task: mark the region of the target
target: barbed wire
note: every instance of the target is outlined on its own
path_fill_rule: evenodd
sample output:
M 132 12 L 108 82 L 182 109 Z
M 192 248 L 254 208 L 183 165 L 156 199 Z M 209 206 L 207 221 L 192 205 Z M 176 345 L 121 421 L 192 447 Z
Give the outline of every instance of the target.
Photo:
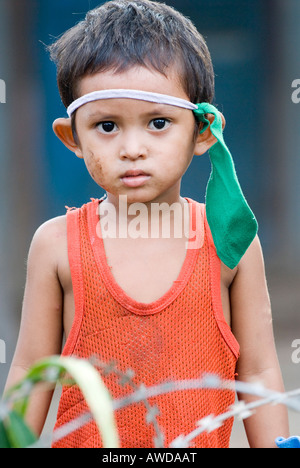
M 158 422 L 159 408 L 149 403 L 149 399 L 166 393 L 199 389 L 233 391 L 240 394 L 246 394 L 254 396 L 257 400 L 247 403 L 242 400 L 229 407 L 227 411 L 219 415 L 209 415 L 195 422 L 195 429 L 187 434 L 180 434 L 169 444 L 169 448 L 189 448 L 191 443 L 196 437 L 205 432 L 211 432 L 222 426 L 225 421 L 234 417 L 241 421 L 252 416 L 259 407 L 270 404 L 275 405 L 283 404 L 291 410 L 300 413 L 300 388 L 292 391 L 282 393 L 267 389 L 261 382 L 251 383 L 225 380 L 216 375 L 205 374 L 196 379 L 164 382 L 153 386 L 147 387 L 142 383 L 138 385 L 134 380 L 135 374 L 133 370 L 129 369 L 125 372 L 121 371 L 115 361 L 104 363 L 98 357 L 94 356 L 89 360 L 91 364 L 100 371 L 103 376 L 115 375 L 120 386 L 129 385 L 133 392 L 121 398 L 113 399 L 112 404 L 115 412 L 125 407 L 142 402 L 146 409 L 145 423 L 153 426 L 155 435 L 153 443 L 155 448 L 164 448 L 165 439 L 163 431 Z M 93 420 L 92 414 L 87 411 L 54 431 L 52 435 L 43 435 L 31 448 L 49 447 L 51 443 L 59 441 Z M 14 399 L 29 396 L 33 386 L 25 382 Z M 47 378 L 47 385 L 55 381 L 57 376 L 49 368 Z M 7 414 L 7 407 L 1 402 L 0 407 L 0 420 Z M 62 385 L 67 384 L 63 380 Z M 68 385 L 73 384 L 69 380 Z

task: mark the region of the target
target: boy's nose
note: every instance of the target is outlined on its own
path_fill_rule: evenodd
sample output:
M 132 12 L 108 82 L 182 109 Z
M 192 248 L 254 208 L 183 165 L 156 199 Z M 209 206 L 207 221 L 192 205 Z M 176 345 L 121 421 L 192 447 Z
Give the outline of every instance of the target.
M 128 132 L 125 136 L 120 150 L 120 155 L 121 159 L 129 159 L 133 160 L 146 158 L 147 154 L 147 149 L 143 137 L 136 132 Z

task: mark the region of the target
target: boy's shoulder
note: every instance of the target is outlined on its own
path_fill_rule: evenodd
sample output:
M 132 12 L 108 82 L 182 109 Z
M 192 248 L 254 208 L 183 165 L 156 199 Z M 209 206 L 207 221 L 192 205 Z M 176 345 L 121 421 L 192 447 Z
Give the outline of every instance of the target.
M 39 226 L 35 232 L 31 243 L 29 255 L 29 260 L 50 265 L 51 264 L 54 268 L 58 268 L 62 258 L 65 257 L 67 250 L 67 224 L 66 215 L 63 215 L 50 219 Z
M 48 220 L 39 226 L 34 234 L 33 241 L 37 242 L 46 243 L 54 243 L 65 237 L 67 232 L 67 224 L 66 215 L 62 215 Z

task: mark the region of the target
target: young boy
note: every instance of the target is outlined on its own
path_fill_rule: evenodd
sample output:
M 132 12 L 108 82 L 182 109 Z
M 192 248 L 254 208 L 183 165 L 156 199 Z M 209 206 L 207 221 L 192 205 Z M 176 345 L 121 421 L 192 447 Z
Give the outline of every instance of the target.
M 63 333 L 67 336 L 63 354 L 87 358 L 96 354 L 105 363 L 114 360 L 124 373 L 129 367 L 135 372 L 135 384 L 154 385 L 167 380 L 199 378 L 203 373 L 214 373 L 225 379 L 252 382 L 260 381 L 268 388 L 283 392 L 282 380 L 274 345 L 270 307 L 261 249 L 253 216 L 240 191 L 228 151 L 221 137 L 226 120 L 211 105 L 214 93 L 214 75 L 209 53 L 202 37 L 188 19 L 166 5 L 145 0 L 109 2 L 88 13 L 85 19 L 63 35 L 49 50 L 58 67 L 58 84 L 63 102 L 68 109 L 69 117 L 56 120 L 53 127 L 56 134 L 68 148 L 84 161 L 91 176 L 107 193 L 105 200 L 95 200 L 41 226 L 35 234 L 29 253 L 27 278 L 20 334 L 7 385 L 15 383 L 35 361 L 46 356 L 60 353 Z M 150 400 L 158 409 L 157 421 L 165 437 L 165 447 L 180 435 L 190 433 L 202 417 L 225 412 L 234 401 L 234 392 L 195 390 L 169 393 Z M 288 437 L 287 413 L 284 407 L 268 405 L 244 422 L 250 447 L 275 447 L 276 436 Z M 115 412 L 122 447 L 153 447 L 154 429 L 145 422 L 146 411 L 141 403 Z M 181 179 L 195 155 L 203 155 L 209 149 L 214 171 L 207 192 L 206 206 L 180 196 Z M 86 412 L 87 408 L 78 389 L 67 387 L 62 392 L 56 428 Z M 90 423 L 53 445 L 57 447 L 101 447 L 101 439 L 94 424 Z M 232 420 L 213 432 L 200 435 L 192 443 L 192 447 L 229 447 Z M 51 393 L 33 395 L 28 420 L 37 433 L 41 432 L 51 399 Z M 114 398 L 129 393 L 130 387 L 123 387 L 110 375 L 105 381 Z M 165 229 L 166 219 L 169 225 L 168 236 Z

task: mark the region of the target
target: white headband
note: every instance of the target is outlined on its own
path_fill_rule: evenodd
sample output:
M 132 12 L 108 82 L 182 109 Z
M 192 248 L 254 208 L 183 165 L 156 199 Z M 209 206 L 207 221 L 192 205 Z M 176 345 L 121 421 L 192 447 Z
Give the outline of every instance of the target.
M 147 101 L 153 103 L 164 104 L 187 109 L 192 111 L 197 109 L 197 105 L 194 104 L 189 101 L 179 98 L 167 95 L 137 90 L 125 89 L 108 89 L 110 90 L 105 90 L 93 92 L 85 95 L 76 100 L 68 107 L 67 112 L 70 117 L 77 109 L 85 104 L 98 100 L 124 98 Z

